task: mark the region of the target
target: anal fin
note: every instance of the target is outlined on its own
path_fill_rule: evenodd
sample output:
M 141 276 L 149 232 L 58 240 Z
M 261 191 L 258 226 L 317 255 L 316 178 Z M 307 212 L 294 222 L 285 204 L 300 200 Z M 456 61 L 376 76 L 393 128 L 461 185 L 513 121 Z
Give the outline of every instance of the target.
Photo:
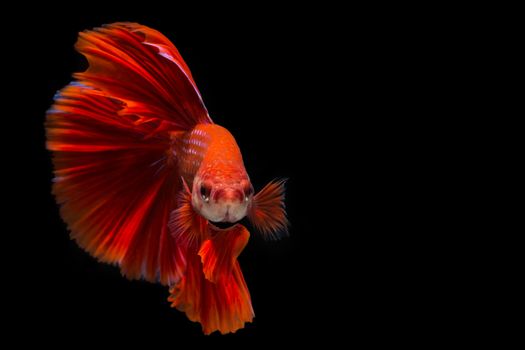
M 250 234 L 244 226 L 238 224 L 227 230 L 214 229 L 210 226 L 211 237 L 203 242 L 199 251 L 199 255 L 203 266 L 203 272 L 206 279 L 214 283 L 220 280 L 226 280 L 231 274 L 232 270 L 237 258 L 245 247 L 249 239 Z

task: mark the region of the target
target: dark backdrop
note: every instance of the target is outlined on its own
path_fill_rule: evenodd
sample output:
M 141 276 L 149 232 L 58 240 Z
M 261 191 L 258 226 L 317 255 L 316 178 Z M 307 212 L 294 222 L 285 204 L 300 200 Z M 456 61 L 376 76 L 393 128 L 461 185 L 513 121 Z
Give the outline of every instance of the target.
M 17 282 L 10 285 L 20 301 L 13 323 L 33 331 L 42 331 L 42 337 L 60 341 L 66 334 L 77 339 L 97 339 L 103 335 L 175 343 L 185 336 L 201 336 L 200 325 L 190 322 L 183 313 L 169 307 L 167 287 L 121 278 L 118 268 L 99 263 L 70 240 L 51 193 L 52 167 L 45 145 L 44 118 L 55 92 L 71 81 L 71 73 L 85 69 L 84 58 L 73 49 L 79 31 L 115 21 L 135 21 L 161 31 L 177 46 L 194 76 L 213 120 L 233 132 L 243 153 L 247 169 L 256 189 L 275 177 L 288 177 L 286 206 L 291 224 L 290 237 L 278 242 L 267 243 L 254 234 L 239 260 L 251 293 L 256 316 L 254 323 L 228 337 L 286 337 L 292 339 L 319 337 L 328 341 L 338 336 L 373 341 L 412 335 L 424 310 L 414 307 L 419 290 L 407 287 L 419 272 L 407 276 L 407 269 L 413 269 L 414 260 L 406 258 L 413 223 L 405 220 L 403 191 L 406 178 L 405 161 L 407 115 L 414 114 L 414 101 L 425 96 L 421 91 L 425 70 L 410 53 L 419 39 L 406 36 L 414 30 L 382 13 L 387 23 L 375 17 L 377 13 L 335 9 L 262 7 L 255 11 L 231 9 L 177 9 L 170 6 L 143 7 L 123 6 L 117 10 L 88 6 L 78 9 L 65 9 L 27 16 L 13 38 L 14 64 L 19 74 L 12 91 L 23 101 L 13 118 L 24 135 L 7 135 L 17 140 L 14 179 L 19 181 L 12 219 L 17 245 L 10 252 Z M 417 254 L 425 255 L 425 246 Z

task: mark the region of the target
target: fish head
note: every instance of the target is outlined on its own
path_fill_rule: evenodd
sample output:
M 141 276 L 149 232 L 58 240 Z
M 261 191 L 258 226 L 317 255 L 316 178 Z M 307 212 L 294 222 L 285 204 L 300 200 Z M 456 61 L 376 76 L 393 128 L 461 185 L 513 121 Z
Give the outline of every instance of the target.
M 198 213 L 208 220 L 215 222 L 222 222 L 233 223 L 238 221 L 245 217 L 253 197 L 254 191 L 251 183 L 247 176 L 241 176 L 237 178 L 203 177 L 197 176 L 194 181 L 192 191 L 192 206 Z

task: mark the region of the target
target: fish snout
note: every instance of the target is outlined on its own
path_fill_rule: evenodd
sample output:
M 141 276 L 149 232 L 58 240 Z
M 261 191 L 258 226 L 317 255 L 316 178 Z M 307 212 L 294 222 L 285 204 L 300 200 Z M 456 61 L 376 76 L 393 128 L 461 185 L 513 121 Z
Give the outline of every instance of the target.
M 214 199 L 223 214 L 221 222 L 235 222 L 240 220 L 246 215 L 247 207 L 247 202 L 245 199 L 245 195 L 242 190 L 236 189 L 220 189 L 214 194 Z
M 241 190 L 237 189 L 227 189 L 222 188 L 224 189 L 219 189 L 214 193 L 213 198 L 216 202 L 232 203 L 237 202 L 242 202 L 244 199 L 244 194 Z
M 246 216 L 250 200 L 253 194 L 251 185 L 243 183 L 233 184 L 215 184 L 207 182 L 194 183 L 194 189 L 192 193 L 192 203 L 197 212 L 207 219 L 213 222 L 226 222 L 233 223 L 238 221 Z

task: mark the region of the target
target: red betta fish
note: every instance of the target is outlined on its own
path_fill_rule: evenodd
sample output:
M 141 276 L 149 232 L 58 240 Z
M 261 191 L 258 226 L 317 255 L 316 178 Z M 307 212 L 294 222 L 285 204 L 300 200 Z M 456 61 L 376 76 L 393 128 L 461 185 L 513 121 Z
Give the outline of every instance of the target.
M 143 279 L 169 286 L 169 301 L 192 321 L 201 322 L 204 334 L 234 332 L 253 320 L 254 315 L 249 293 L 237 259 L 249 240 L 249 231 L 237 222 L 246 216 L 264 238 L 277 239 L 287 234 L 288 223 L 284 207 L 284 181 L 272 181 L 256 195 L 244 165 L 240 150 L 232 134 L 226 129 L 212 122 L 188 67 L 173 44 L 158 31 L 136 23 L 115 23 L 80 33 L 76 49 L 88 59 L 89 67 L 85 72 L 73 74 L 76 79 L 56 94 L 53 106 L 46 114 L 47 148 L 53 153 L 54 175 L 53 193 L 60 207 L 60 213 L 77 243 L 100 261 L 118 265 L 123 275 L 130 279 Z M 237 223 L 224 230 L 216 222 Z

